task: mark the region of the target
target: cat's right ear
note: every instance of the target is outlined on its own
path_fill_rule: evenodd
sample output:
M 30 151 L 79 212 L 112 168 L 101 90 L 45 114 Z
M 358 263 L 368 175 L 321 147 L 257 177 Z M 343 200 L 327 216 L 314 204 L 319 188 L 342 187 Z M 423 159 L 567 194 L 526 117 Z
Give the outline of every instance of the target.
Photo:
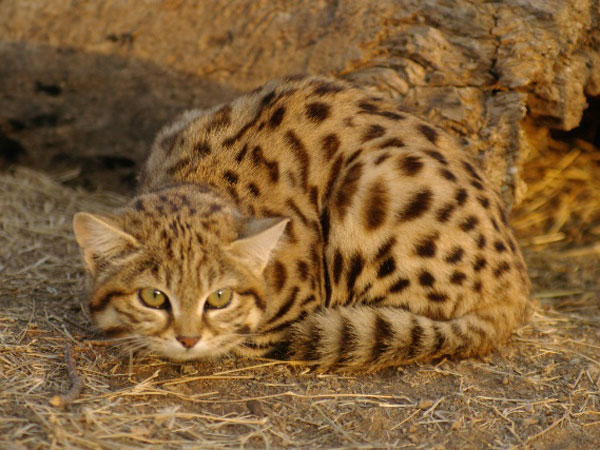
M 74 215 L 73 222 L 73 228 L 76 240 L 82 250 L 84 258 L 88 267 L 92 274 L 96 274 L 97 264 L 99 260 L 108 260 L 133 250 L 141 244 L 132 236 L 121 229 L 118 224 L 108 218 L 83 212 L 79 212 Z
M 284 232 L 289 220 L 288 218 L 274 217 L 276 218 L 264 218 L 260 219 L 252 218 L 245 219 L 240 231 L 238 238 L 225 248 L 235 257 L 244 262 L 259 274 L 262 273 L 268 262 L 271 254 Z

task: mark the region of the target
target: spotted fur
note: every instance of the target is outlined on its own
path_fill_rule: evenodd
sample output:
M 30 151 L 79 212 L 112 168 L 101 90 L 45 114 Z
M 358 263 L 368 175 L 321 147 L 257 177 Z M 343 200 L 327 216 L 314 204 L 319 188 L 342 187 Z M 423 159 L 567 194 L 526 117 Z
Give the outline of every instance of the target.
M 321 367 L 364 371 L 447 355 L 461 357 L 485 354 L 507 339 L 513 330 L 525 321 L 529 307 L 529 278 L 498 195 L 490 188 L 476 163 L 446 133 L 422 120 L 341 81 L 297 77 L 271 83 L 230 103 L 207 110 L 191 110 L 160 132 L 141 174 L 138 195 L 124 208 L 107 217 L 80 213 L 75 217 L 75 233 L 95 282 L 89 308 L 100 328 L 178 361 L 235 352 L 241 355 L 300 360 Z M 161 290 L 170 298 L 170 310 L 151 309 L 140 302 L 135 292 L 145 287 Z M 213 290 L 225 287 L 235 290 L 231 304 L 221 309 L 206 308 L 206 298 Z

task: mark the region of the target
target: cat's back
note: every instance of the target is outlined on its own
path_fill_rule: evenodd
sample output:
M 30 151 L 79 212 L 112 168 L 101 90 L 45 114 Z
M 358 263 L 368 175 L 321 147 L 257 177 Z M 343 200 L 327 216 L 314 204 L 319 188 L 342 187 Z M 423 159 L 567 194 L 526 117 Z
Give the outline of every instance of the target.
M 232 102 L 209 109 L 188 111 L 162 130 L 156 139 L 141 175 L 140 188 L 142 192 L 176 181 L 201 182 L 221 189 L 227 185 L 226 193 L 239 203 L 260 195 L 262 186 L 275 195 L 278 189 L 315 193 L 315 188 L 323 196 L 333 176 L 357 159 L 376 152 L 380 162 L 390 157 L 392 149 L 401 147 L 420 148 L 432 147 L 433 142 L 447 156 L 458 152 L 453 139 L 431 127 L 416 117 L 400 110 L 398 106 L 364 90 L 356 88 L 345 82 L 318 77 L 293 77 L 283 80 L 273 80 L 254 92 L 241 96 Z M 243 183 L 244 174 L 250 175 L 254 180 Z

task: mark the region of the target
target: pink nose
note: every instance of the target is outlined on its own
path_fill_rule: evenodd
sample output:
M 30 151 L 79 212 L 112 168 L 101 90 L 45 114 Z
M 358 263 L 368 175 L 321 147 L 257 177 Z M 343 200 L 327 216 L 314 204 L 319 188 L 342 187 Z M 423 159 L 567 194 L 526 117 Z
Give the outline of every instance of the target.
M 199 337 L 183 336 L 177 336 L 176 338 L 185 348 L 189 349 L 195 346 L 198 341 L 199 341 Z

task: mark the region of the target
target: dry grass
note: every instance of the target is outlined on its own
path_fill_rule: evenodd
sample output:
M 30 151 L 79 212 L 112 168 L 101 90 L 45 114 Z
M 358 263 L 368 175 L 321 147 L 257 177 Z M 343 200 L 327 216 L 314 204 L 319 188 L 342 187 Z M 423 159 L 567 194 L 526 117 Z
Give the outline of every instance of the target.
M 96 334 L 79 300 L 83 274 L 69 225 L 73 212 L 83 209 L 97 211 L 122 202 L 118 196 L 69 190 L 44 175 L 21 169 L 0 178 L 0 448 L 120 449 L 153 448 L 484 448 L 594 448 L 600 440 L 600 265 L 598 261 L 598 154 L 582 151 L 550 153 L 529 161 L 531 196 L 514 220 L 525 246 L 540 307 L 532 321 L 515 336 L 513 343 L 483 360 L 449 361 L 387 370 L 370 376 L 315 375 L 299 367 L 270 362 L 227 359 L 217 362 L 188 364 L 180 366 L 148 357 L 123 354 Z

